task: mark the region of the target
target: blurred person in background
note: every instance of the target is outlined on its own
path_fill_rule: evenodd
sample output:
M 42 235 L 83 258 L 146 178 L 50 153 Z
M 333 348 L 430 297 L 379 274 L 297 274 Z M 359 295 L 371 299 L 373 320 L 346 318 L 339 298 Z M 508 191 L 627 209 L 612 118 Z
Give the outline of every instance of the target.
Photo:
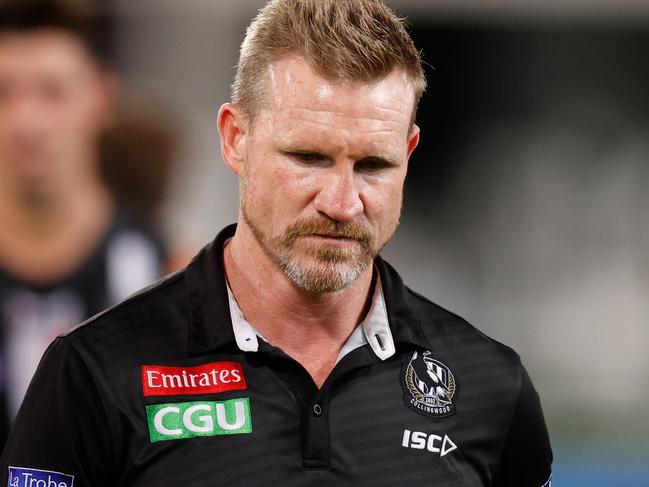
M 158 241 L 128 217 L 100 177 L 99 137 L 110 123 L 116 94 L 116 80 L 104 61 L 92 10 L 81 2 L 10 0 L 0 2 L 0 445 L 4 443 L 10 422 L 15 415 L 38 362 L 47 345 L 59 334 L 160 276 L 164 250 Z

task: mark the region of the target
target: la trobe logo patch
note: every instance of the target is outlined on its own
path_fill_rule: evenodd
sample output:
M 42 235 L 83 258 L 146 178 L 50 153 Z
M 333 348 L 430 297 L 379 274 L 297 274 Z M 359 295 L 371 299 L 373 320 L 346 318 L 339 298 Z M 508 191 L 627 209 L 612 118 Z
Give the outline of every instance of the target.
M 439 418 L 450 416 L 457 412 L 453 399 L 457 391 L 457 382 L 452 372 L 446 365 L 432 357 L 432 351 L 419 350 L 412 353 L 410 359 L 405 362 L 401 377 L 401 381 L 404 392 L 404 401 L 409 408 L 423 415 Z

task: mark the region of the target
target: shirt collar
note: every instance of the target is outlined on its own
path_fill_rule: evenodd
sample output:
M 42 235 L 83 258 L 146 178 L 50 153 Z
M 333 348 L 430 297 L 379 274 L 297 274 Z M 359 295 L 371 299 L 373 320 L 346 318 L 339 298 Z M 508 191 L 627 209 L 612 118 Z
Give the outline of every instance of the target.
M 263 335 L 252 325 L 246 320 L 228 284 L 226 282 L 227 291 L 228 295 L 230 315 L 234 337 L 237 345 L 240 350 L 246 352 L 257 352 L 259 347 L 258 338 L 264 339 Z
M 225 242 L 234 235 L 237 225 L 230 225 L 222 230 L 212 242 L 207 245 L 197 254 L 184 271 L 188 309 L 188 336 L 187 353 L 192 354 L 200 354 L 215 350 L 230 343 L 237 343 L 232 324 L 232 315 L 224 271 L 222 255 Z M 377 295 L 376 291 L 368 317 L 386 315 L 389 325 L 387 329 L 380 324 L 385 319 L 370 320 L 366 318 L 365 322 L 370 322 L 363 329 L 371 347 L 379 357 L 386 354 L 393 355 L 395 344 L 408 343 L 425 348 L 432 348 L 423 330 L 420 318 L 413 303 L 412 293 L 406 288 L 397 272 L 379 256 L 374 262 L 379 278 L 381 292 Z M 380 337 L 384 349 L 383 351 L 375 335 Z M 381 351 L 382 355 L 377 352 L 377 348 Z
M 389 323 L 380 279 L 377 275 L 372 302 L 366 318 L 356 327 L 343 346 L 336 362 L 344 357 L 347 353 L 368 343 L 378 358 L 384 360 L 392 356 L 395 352 L 395 347 Z M 261 333 L 251 324 L 246 320 L 229 286 L 226 282 L 232 327 L 235 340 L 239 349 L 245 352 L 257 352 L 259 347 L 258 338 L 265 339 Z
M 188 336 L 187 353 L 192 354 L 200 354 L 215 350 L 233 341 L 234 337 L 229 310 L 222 255 L 225 241 L 234 236 L 236 225 L 230 225 L 223 229 L 212 242 L 207 245 L 194 257 L 185 270 L 185 281 L 188 306 Z

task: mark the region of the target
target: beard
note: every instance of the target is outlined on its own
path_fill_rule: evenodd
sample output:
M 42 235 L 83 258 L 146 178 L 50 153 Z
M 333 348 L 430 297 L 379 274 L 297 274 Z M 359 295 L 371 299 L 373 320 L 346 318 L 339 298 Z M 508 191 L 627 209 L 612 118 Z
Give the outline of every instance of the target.
M 378 254 L 385 243 L 378 245 L 374 234 L 368 226 L 358 223 L 337 221 L 324 218 L 303 218 L 289 225 L 279 237 L 269 238 L 256 223 L 242 204 L 242 217 L 265 252 L 293 284 L 311 294 L 331 293 L 342 290 L 352 284 L 363 272 Z M 354 240 L 350 245 L 341 246 L 305 240 L 307 236 L 323 236 L 335 238 L 344 238 Z

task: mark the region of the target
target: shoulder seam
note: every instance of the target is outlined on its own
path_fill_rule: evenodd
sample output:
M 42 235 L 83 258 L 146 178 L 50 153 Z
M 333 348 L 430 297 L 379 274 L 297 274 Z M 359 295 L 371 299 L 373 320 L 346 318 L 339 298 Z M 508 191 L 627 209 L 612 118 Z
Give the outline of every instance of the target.
M 80 329 L 100 319 L 105 315 L 146 297 L 169 286 L 184 277 L 185 268 L 174 273 L 159 279 L 146 287 L 126 298 L 122 301 L 110 307 L 87 319 L 75 327 L 58 336 L 60 337 L 67 337 L 73 335 Z
M 453 318 L 461 322 L 465 325 L 471 328 L 473 332 L 480 336 L 490 344 L 491 346 L 501 350 L 511 355 L 515 360 L 515 361 L 520 363 L 520 357 L 516 351 L 509 346 L 491 337 L 459 315 L 449 310 L 438 305 L 428 298 L 413 290 L 406 286 L 405 287 L 407 292 L 416 298 L 421 300 L 439 310 L 443 311 L 444 313 L 448 313 L 449 318 Z M 419 313 L 417 313 L 418 321 L 419 319 Z M 427 336 L 425 331 L 423 335 Z

